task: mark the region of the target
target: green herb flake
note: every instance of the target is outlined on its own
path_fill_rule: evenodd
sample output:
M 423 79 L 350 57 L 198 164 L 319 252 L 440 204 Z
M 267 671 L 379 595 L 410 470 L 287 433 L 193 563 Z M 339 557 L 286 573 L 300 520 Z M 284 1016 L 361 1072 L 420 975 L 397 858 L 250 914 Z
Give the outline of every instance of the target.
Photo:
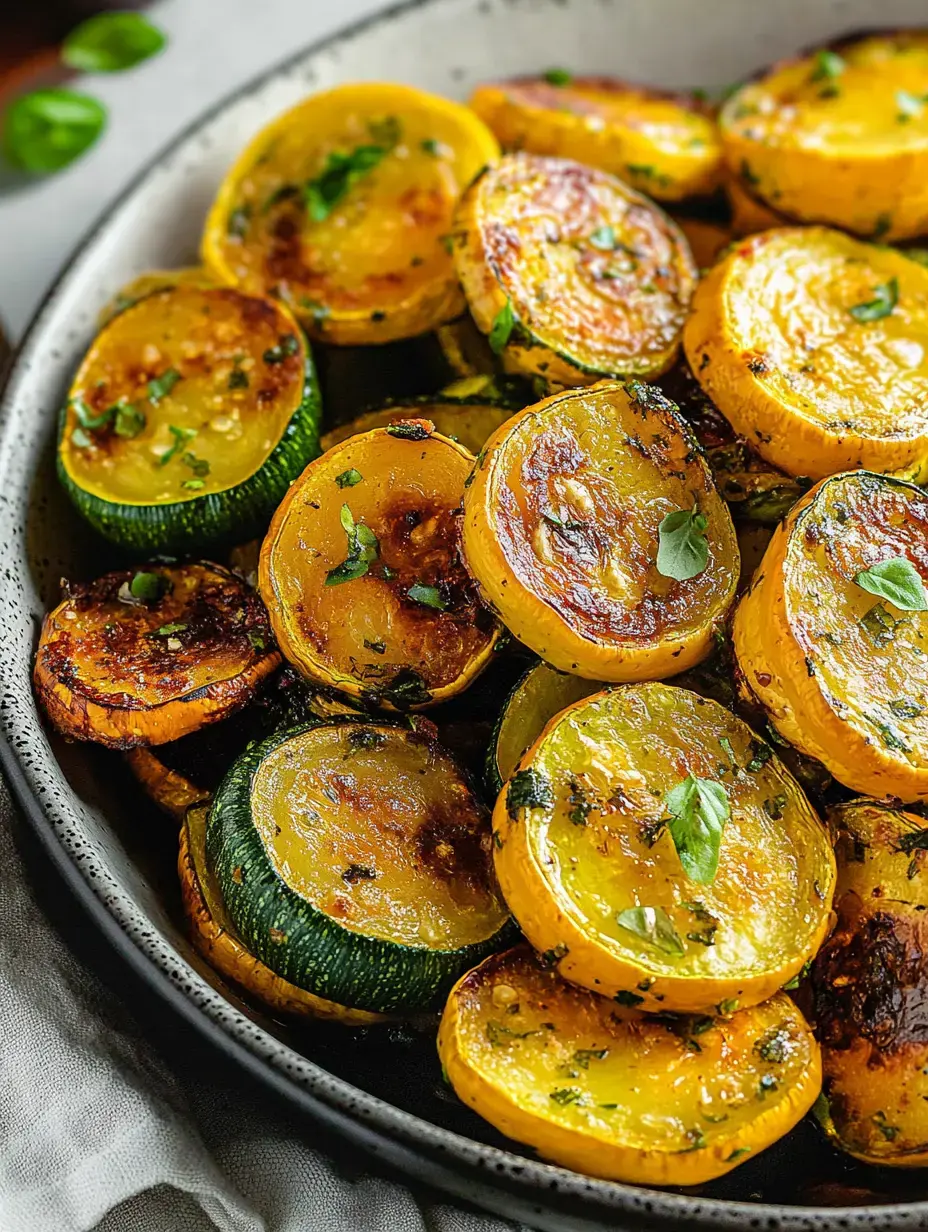
M 147 421 L 145 414 L 132 403 L 121 402 L 114 407 L 113 429 L 116 435 L 125 439 L 132 439 L 139 435 L 146 427 Z
M 781 820 L 784 814 L 783 811 L 787 803 L 787 798 L 785 793 L 778 793 L 775 797 L 766 798 L 763 802 L 763 807 L 764 811 L 771 820 Z
M 387 646 L 385 642 L 381 640 L 369 640 L 365 638 L 363 643 L 365 648 L 370 650 L 374 653 L 381 655 L 385 654 Z
M 733 1013 L 738 1009 L 739 1003 L 737 999 L 725 999 L 716 1006 L 719 1015 L 724 1017 Z
M 164 33 L 138 13 L 127 11 L 103 12 L 82 22 L 66 37 L 61 47 L 61 59 L 67 66 L 79 72 L 94 73 L 108 73 L 126 70 L 153 56 L 162 50 L 167 41 Z
M 614 251 L 617 245 L 615 233 L 613 227 L 609 225 L 603 225 L 596 228 L 590 235 L 588 241 L 591 246 L 602 251 Z
M 386 432 L 393 437 L 404 440 L 413 441 L 423 441 L 429 439 L 431 435 L 431 430 L 422 423 L 413 421 L 390 423 L 386 427 Z
M 86 431 L 82 427 L 77 427 L 72 430 L 70 437 L 71 442 L 75 447 L 83 449 L 90 447 L 93 443 L 92 439 Z
M 573 1054 L 572 1061 L 580 1068 L 588 1071 L 591 1060 L 604 1060 L 608 1054 L 608 1048 L 600 1049 L 578 1049 Z
M 413 602 L 440 611 L 447 611 L 448 604 L 438 587 L 419 583 L 415 583 L 407 589 L 407 598 Z
M 926 100 L 926 96 L 915 95 L 905 90 L 898 90 L 895 95 L 895 99 L 897 110 L 897 121 L 904 123 L 921 115 Z
M 774 1064 L 782 1064 L 788 1059 L 792 1042 L 788 1032 L 783 1027 L 779 1028 L 771 1028 L 761 1037 L 755 1041 L 754 1050 L 764 1061 Z
M 169 368 L 159 376 L 148 381 L 147 386 L 147 398 L 155 405 L 170 393 L 181 378 L 180 372 L 173 368 Z
M 581 1089 L 574 1087 L 562 1088 L 550 1092 L 550 1099 L 561 1106 L 566 1106 L 572 1104 L 579 1104 L 585 1101 L 584 1093 Z
M 705 533 L 708 525 L 708 518 L 699 512 L 695 503 L 691 511 L 678 510 L 664 516 L 659 527 L 659 544 L 656 561 L 657 570 L 661 575 L 679 581 L 684 581 L 700 575 L 708 565 L 709 548 Z
M 380 747 L 387 739 L 383 733 L 369 727 L 361 727 L 350 730 L 347 737 L 348 743 L 352 751 L 364 750 L 368 751 Z
M 730 806 L 727 792 L 723 784 L 711 779 L 700 778 L 691 773 L 665 795 L 664 804 L 670 814 L 669 830 L 684 870 L 691 880 L 701 884 L 710 884 L 716 876 L 723 828 L 730 816 Z
M 515 317 L 509 299 L 495 316 L 488 337 L 488 343 L 494 354 L 500 354 L 505 348 L 512 334 L 515 324 Z
M 769 745 L 758 739 L 753 739 L 750 748 L 751 757 L 747 763 L 745 769 L 750 773 L 758 773 L 773 755 L 773 750 Z
M 533 768 L 516 771 L 509 782 L 507 793 L 507 810 L 509 817 L 516 821 L 519 810 L 524 809 L 553 807 L 555 799 L 550 783 L 540 772 Z
M 37 89 L 16 99 L 6 108 L 3 130 L 3 151 L 7 159 L 14 167 L 32 174 L 47 174 L 59 171 L 82 155 L 99 138 L 107 123 L 107 109 L 93 97 L 62 88 Z
M 894 277 L 883 284 L 879 284 L 873 288 L 873 298 L 855 305 L 848 309 L 849 314 L 859 323 L 868 323 L 877 321 L 890 315 L 898 303 L 899 291 L 898 279 Z
M 684 957 L 685 947 L 669 916 L 663 908 L 658 907 L 636 906 L 617 913 L 616 920 L 619 927 L 633 934 L 657 950 L 674 957 Z
M 537 1031 L 529 1030 L 522 1032 L 515 1031 L 505 1024 L 490 1019 L 486 1025 L 486 1035 L 491 1046 L 496 1047 L 506 1046 L 516 1040 L 524 1039 L 538 1033 Z
M 570 85 L 573 79 L 571 73 L 567 70 L 555 67 L 546 70 L 543 76 L 544 81 L 549 84 L 556 87 L 562 87 Z
M 288 357 L 295 355 L 299 350 L 299 341 L 293 333 L 281 336 L 276 345 L 264 351 L 263 359 L 266 364 L 273 365 L 281 363 Z
M 347 154 L 336 151 L 330 153 L 321 172 L 306 183 L 303 190 L 306 208 L 309 220 L 317 224 L 328 218 L 332 211 L 344 198 L 355 184 L 373 171 L 390 151 L 389 146 L 378 144 L 359 145 Z
M 266 640 L 262 634 L 255 630 L 249 630 L 247 634 L 249 643 L 253 649 L 259 652 L 263 652 L 266 648 Z
M 890 700 L 888 704 L 889 709 L 897 718 L 904 719 L 909 719 L 917 717 L 924 712 L 924 706 L 909 699 L 902 699 Z
M 777 1089 L 779 1085 L 779 1081 L 775 1075 L 771 1074 L 762 1075 L 758 1083 L 758 1090 L 757 1095 L 758 1099 L 764 1099 L 768 1093 Z
M 820 49 L 815 55 L 811 77 L 812 82 L 829 82 L 834 83 L 843 73 L 846 67 L 846 63 L 842 57 L 834 51 L 826 49 Z
M 202 459 L 190 452 L 185 452 L 182 457 L 182 461 L 193 473 L 197 478 L 201 479 L 210 473 L 210 464 L 206 459 Z
M 899 1126 L 893 1125 L 888 1122 L 886 1115 L 884 1111 L 880 1111 L 872 1115 L 871 1119 L 878 1131 L 886 1140 L 891 1142 L 895 1140 L 901 1131 Z
M 894 557 L 878 563 L 858 573 L 853 580 L 859 587 L 891 603 L 900 610 L 913 611 L 928 611 L 928 599 L 921 576 L 909 560 L 903 557 Z
M 351 468 L 336 476 L 335 482 L 340 489 L 355 486 L 364 480 L 361 474 L 356 468 Z
M 205 486 L 205 480 L 197 478 L 192 478 L 182 482 L 181 487 L 185 490 L 197 491 L 203 489 Z
M 153 631 L 149 636 L 166 637 L 173 636 L 186 630 L 188 626 L 185 622 L 170 622 Z
M 156 602 L 161 598 L 167 587 L 167 580 L 163 575 L 152 572 L 138 571 L 132 578 L 129 585 L 129 591 L 132 597 L 143 602 Z
M 808 959 L 803 965 L 799 972 L 790 980 L 781 987 L 785 991 L 795 991 L 807 977 L 812 967 L 812 960 Z
M 340 521 L 348 539 L 348 553 L 344 561 L 327 572 L 324 585 L 329 586 L 337 585 L 354 580 L 367 574 L 371 564 L 379 555 L 379 543 L 373 532 L 363 523 L 356 523 L 348 505 L 343 503 L 340 513 Z
M 880 601 L 871 607 L 858 622 L 861 628 L 866 632 L 877 648 L 883 649 L 894 641 L 897 625 L 902 622 L 895 619 Z
M 238 368 L 234 368 L 229 376 L 228 383 L 228 388 L 230 391 L 238 389 L 247 389 L 249 386 L 249 378 L 246 372 Z
M 729 1163 L 733 1163 L 751 1153 L 753 1148 L 747 1147 L 740 1147 L 735 1149 L 725 1158 L 724 1162 Z
M 159 457 L 159 466 L 165 466 L 183 449 L 185 445 L 197 435 L 197 430 L 180 427 L 169 424 L 168 428 L 174 442 L 170 448 Z
M 226 228 L 228 237 L 236 239 L 243 239 L 247 234 L 251 218 L 251 207 L 248 203 L 235 207 L 229 214 Z
M 624 990 L 620 990 L 613 998 L 616 1003 L 626 1008 L 634 1008 L 644 1002 L 644 997 L 630 991 Z
M 421 141 L 420 147 L 425 153 L 434 158 L 438 158 L 442 156 L 445 147 L 437 140 L 431 138 Z

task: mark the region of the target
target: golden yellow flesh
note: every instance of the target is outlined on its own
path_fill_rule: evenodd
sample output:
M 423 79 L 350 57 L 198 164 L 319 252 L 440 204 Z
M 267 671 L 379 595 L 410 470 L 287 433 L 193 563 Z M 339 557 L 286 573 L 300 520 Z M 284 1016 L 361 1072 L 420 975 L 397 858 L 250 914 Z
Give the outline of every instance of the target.
M 892 249 L 865 244 L 835 231 L 818 227 L 769 231 L 739 244 L 699 286 L 684 336 L 687 359 L 706 391 L 733 426 L 761 455 L 790 474 L 820 478 L 841 470 L 862 467 L 885 471 L 928 462 L 928 270 Z M 883 315 L 867 320 L 856 320 L 853 310 L 879 301 L 881 295 L 898 299 Z
M 649 683 L 617 689 L 582 701 L 554 718 L 522 762 L 551 787 L 553 807 L 523 810 L 513 820 L 503 791 L 493 817 L 503 844 L 494 855 L 500 883 L 514 915 L 537 950 L 561 952 L 559 971 L 567 978 L 607 994 L 641 989 L 645 1008 L 700 1012 L 725 1002 L 755 1004 L 787 981 L 816 949 L 827 927 L 835 867 L 827 836 L 797 784 L 775 758 L 748 772 L 759 745 L 747 726 L 720 705 L 677 687 Z M 686 875 L 668 828 L 665 795 L 690 774 L 723 783 L 731 812 L 722 835 L 718 870 L 711 884 L 698 884 Z M 660 908 L 671 920 L 683 953 L 656 945 L 618 923 L 619 912 L 638 907 Z
M 727 1018 L 664 1020 L 617 1008 L 613 1001 L 566 984 L 524 947 L 491 958 L 461 980 L 451 995 L 438 1037 L 441 1060 L 459 1096 L 501 1131 L 536 1148 L 543 1157 L 585 1173 L 639 1183 L 688 1185 L 721 1175 L 788 1132 L 811 1105 L 820 1084 L 819 1050 L 799 1010 L 784 994 Z
M 928 225 L 928 111 L 923 104 L 928 90 L 928 36 L 922 30 L 870 37 L 775 67 L 768 75 L 743 87 L 728 100 L 719 116 L 723 143 L 730 170 L 744 180 L 752 193 L 781 212 L 798 220 L 827 222 L 879 240 L 920 235 Z
M 489 833 L 484 813 L 449 756 L 427 741 L 411 741 L 408 730 L 383 726 L 367 728 L 350 725 L 313 728 L 287 741 L 265 757 L 252 780 L 252 810 L 257 831 L 272 865 L 287 886 L 348 929 L 397 943 L 449 950 L 484 940 L 501 928 L 507 910 L 489 884 Z
M 222 279 L 258 294 L 273 290 L 289 303 L 313 336 L 338 343 L 383 342 L 418 334 L 460 314 L 463 304 L 446 244 L 459 194 L 480 168 L 498 156 L 498 145 L 489 130 L 465 107 L 406 86 L 365 82 L 315 94 L 271 123 L 247 148 L 225 180 L 208 221 L 203 251 L 204 261 Z M 336 193 L 325 216 L 314 216 L 310 188 L 331 170 L 331 158 L 354 158 L 364 149 L 380 151 L 373 166 L 352 177 L 345 190 Z
M 61 451 L 67 472 L 83 489 L 105 500 L 147 505 L 178 502 L 220 492 L 241 483 L 261 467 L 278 442 L 304 395 L 306 345 L 292 316 L 278 304 L 225 289 L 184 285 L 151 294 L 110 321 L 95 340 L 72 383 Z M 132 422 L 135 435 L 119 435 L 117 418 L 91 429 L 82 427 L 75 404 L 78 400 L 96 418 L 123 400 L 143 419 Z
M 180 285 L 189 285 L 201 287 L 215 286 L 215 280 L 203 266 L 187 266 L 174 269 L 151 270 L 141 273 L 120 288 L 100 312 L 98 322 L 101 328 L 117 315 L 150 294 Z
M 567 706 L 606 687 L 603 683 L 560 672 L 540 661 L 517 685 L 502 714 L 495 744 L 496 765 L 500 779 L 504 782 L 511 777 L 524 753 L 534 743 L 549 720 Z
M 793 745 L 824 763 L 839 781 L 859 792 L 908 800 L 928 798 L 928 612 L 901 610 L 854 582 L 859 573 L 878 563 L 901 557 L 908 559 L 924 579 L 928 573 L 928 499 L 919 488 L 880 476 L 856 473 L 825 480 L 802 499 L 771 540 L 752 590 L 742 601 L 734 622 L 734 646 L 748 686 L 768 711 L 774 724 Z
M 430 421 L 438 433 L 453 439 L 472 454 L 477 454 L 494 431 L 513 415 L 514 411 L 489 404 L 460 405 L 438 402 L 407 406 L 397 405 L 364 414 L 348 423 L 334 428 L 324 435 L 321 442 L 323 449 L 327 450 L 352 436 L 405 419 L 422 417 Z
M 464 497 L 463 547 L 471 571 L 512 632 L 555 667 L 595 680 L 626 680 L 677 673 L 704 656 L 732 598 L 738 575 L 737 543 L 729 512 L 717 493 L 709 471 L 680 420 L 656 392 L 604 382 L 592 389 L 565 392 L 513 416 L 491 439 Z M 658 528 L 666 514 L 695 507 L 708 518 L 709 559 L 705 571 L 682 583 L 657 571 Z

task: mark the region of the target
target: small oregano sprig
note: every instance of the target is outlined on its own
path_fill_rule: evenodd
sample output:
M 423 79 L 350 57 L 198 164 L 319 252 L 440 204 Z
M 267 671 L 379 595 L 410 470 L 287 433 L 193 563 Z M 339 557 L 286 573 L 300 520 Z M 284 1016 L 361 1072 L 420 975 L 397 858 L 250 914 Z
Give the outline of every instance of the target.
M 921 576 L 909 560 L 904 557 L 894 557 L 878 563 L 858 573 L 854 579 L 855 583 L 864 590 L 889 602 L 902 611 L 928 611 L 928 598 Z
M 726 787 L 715 780 L 697 777 L 691 773 L 665 795 L 664 803 L 670 815 L 669 829 L 684 871 L 691 880 L 700 884 L 711 884 L 717 873 L 723 828 L 730 816 L 730 805 Z
M 706 534 L 709 519 L 698 511 L 698 507 L 695 502 L 691 511 L 678 510 L 666 515 L 661 522 L 658 530 L 659 544 L 656 562 L 657 570 L 661 575 L 679 581 L 689 580 L 703 572 L 707 566 L 709 552 Z

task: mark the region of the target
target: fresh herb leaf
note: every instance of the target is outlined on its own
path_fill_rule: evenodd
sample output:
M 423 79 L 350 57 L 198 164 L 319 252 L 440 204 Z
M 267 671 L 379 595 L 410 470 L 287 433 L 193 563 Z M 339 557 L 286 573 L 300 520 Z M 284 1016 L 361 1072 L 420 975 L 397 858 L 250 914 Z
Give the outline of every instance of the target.
M 441 611 L 447 610 L 448 605 L 438 587 L 419 583 L 415 583 L 407 589 L 407 598 L 416 603 Z
M 614 251 L 617 245 L 614 229 L 609 225 L 603 225 L 596 228 L 590 235 L 588 241 L 591 246 L 602 251 Z
M 345 560 L 326 574 L 325 585 L 329 586 L 341 584 L 361 577 L 368 573 L 371 563 L 377 558 L 379 551 L 379 543 L 373 532 L 363 523 L 356 523 L 348 505 L 344 503 L 340 512 L 340 521 L 348 539 L 348 553 Z
M 812 82 L 834 82 L 839 78 L 846 68 L 846 63 L 840 55 L 833 51 L 825 49 L 821 49 L 816 53 L 811 78 Z
M 330 153 L 320 174 L 307 182 L 304 187 L 304 199 L 309 219 L 316 223 L 324 221 L 355 184 L 371 172 L 390 151 L 386 145 L 359 145 L 346 154 L 335 151 Z
M 399 118 L 393 114 L 380 118 L 376 118 L 368 121 L 367 127 L 371 137 L 378 146 L 384 147 L 388 150 L 396 146 L 402 138 L 402 127 Z
M 115 434 L 122 438 L 131 439 L 139 435 L 146 428 L 147 420 L 145 414 L 132 403 L 121 402 L 113 408 L 114 414 L 113 426 Z
M 780 820 L 784 816 L 783 811 L 787 802 L 787 798 L 785 793 L 778 793 L 775 797 L 767 798 L 763 801 L 763 808 L 768 817 L 772 820 Z
M 3 131 L 3 150 L 6 158 L 14 166 L 32 174 L 47 174 L 60 170 L 82 155 L 101 135 L 107 123 L 107 109 L 94 98 L 62 88 L 39 89 L 15 99 L 6 110 Z
M 128 11 L 103 12 L 82 22 L 65 39 L 61 48 L 61 58 L 66 65 L 80 72 L 95 73 L 106 73 L 126 70 L 160 52 L 168 41 L 163 32 L 137 13 Z
M 160 400 L 168 395 L 181 378 L 180 374 L 175 368 L 169 368 L 158 377 L 148 381 L 147 386 L 147 398 L 156 406 Z
M 251 205 L 243 204 L 233 209 L 228 216 L 226 230 L 229 238 L 241 239 L 245 237 L 249 227 L 251 216 Z
M 702 573 L 707 568 L 709 551 L 705 532 L 708 525 L 708 518 L 699 512 L 696 503 L 691 511 L 678 510 L 665 516 L 659 526 L 659 544 L 656 562 L 657 571 L 662 575 L 680 581 L 688 580 Z
M 533 768 L 517 771 L 510 779 L 507 792 L 507 812 L 514 821 L 520 809 L 539 808 L 551 808 L 554 803 L 554 795 L 549 782 L 541 773 Z
M 891 700 L 888 704 L 888 708 L 897 718 L 904 719 L 909 719 L 917 717 L 924 712 L 924 706 L 909 699 L 904 699 Z
M 154 631 L 148 636 L 169 637 L 186 630 L 188 626 L 182 622 L 173 622 L 163 625 Z
M 608 1048 L 600 1049 L 578 1049 L 573 1053 L 572 1062 L 581 1068 L 588 1071 L 591 1060 L 603 1060 L 608 1054 Z
M 249 387 L 249 378 L 246 372 L 238 368 L 234 368 L 228 377 L 228 390 L 245 389 Z
M 129 585 L 129 591 L 132 597 L 144 602 L 155 602 L 161 598 L 167 587 L 167 579 L 161 575 L 153 572 L 139 571 L 132 578 Z
M 637 906 L 617 913 L 616 921 L 620 927 L 632 933 L 656 949 L 673 957 L 682 957 L 685 953 L 685 947 L 668 914 L 660 907 Z
M 182 482 L 181 487 L 185 490 L 201 490 L 205 485 L 205 480 L 198 478 L 192 478 Z
M 437 158 L 441 156 L 442 150 L 441 143 L 432 138 L 421 141 L 420 146 L 423 151 L 432 157 Z
M 568 86 L 573 80 L 572 75 L 569 71 L 562 68 L 555 67 L 547 70 L 543 75 L 544 80 L 549 84 L 558 87 Z
M 342 489 L 355 486 L 363 480 L 361 473 L 356 468 L 351 468 L 337 475 L 335 481 L 338 487 Z
M 801 982 L 806 979 L 812 967 L 812 960 L 808 959 L 803 965 L 799 972 L 790 980 L 781 987 L 785 991 L 792 991 L 798 988 Z
M 857 321 L 861 323 L 873 322 L 884 318 L 891 314 L 898 302 L 899 292 L 899 286 L 897 277 L 893 277 L 885 283 L 879 284 L 873 288 L 873 299 L 852 306 L 848 310 L 849 314 Z
M 752 740 L 750 748 L 751 756 L 745 768 L 748 773 L 758 773 L 773 755 L 773 749 L 766 743 L 758 739 Z
M 898 850 L 907 854 L 910 854 L 915 851 L 928 849 L 928 828 L 921 829 L 902 835 L 897 841 L 896 845 Z
M 897 625 L 902 622 L 891 615 L 882 602 L 873 605 L 858 622 L 878 648 L 884 648 L 894 640 Z
M 918 96 L 904 90 L 896 91 L 895 99 L 897 108 L 897 119 L 902 123 L 921 115 L 926 100 L 925 96 Z
M 266 650 L 266 641 L 263 635 L 255 630 L 249 630 L 247 634 L 248 640 L 253 649 L 260 652 Z
M 197 430 L 168 425 L 169 431 L 174 439 L 174 443 L 159 459 L 159 466 L 166 465 L 182 450 L 185 445 L 197 435 Z
M 878 563 L 858 573 L 854 579 L 855 583 L 866 591 L 888 601 L 901 610 L 910 611 L 928 611 L 928 598 L 921 576 L 909 560 L 903 557 L 894 557 Z
M 486 1024 L 486 1035 L 491 1046 L 496 1047 L 504 1046 L 515 1040 L 527 1038 L 538 1033 L 533 1030 L 520 1032 L 512 1029 L 506 1025 L 497 1021 L 489 1020 Z
M 887 1141 L 893 1142 L 901 1131 L 899 1126 L 892 1125 L 888 1121 L 885 1112 L 880 1111 L 872 1115 L 871 1119 L 877 1129 Z
M 190 452 L 185 452 L 182 458 L 182 462 L 192 470 L 195 476 L 201 479 L 210 473 L 210 463 L 205 459 L 200 459 Z
M 71 431 L 70 439 L 73 445 L 78 448 L 89 448 L 93 443 L 92 439 L 88 433 L 81 427 L 76 427 Z
M 583 1090 L 574 1087 L 557 1089 L 550 1093 L 550 1099 L 562 1106 L 564 1106 L 574 1103 L 580 1103 L 585 1102 Z
M 619 990 L 613 999 L 618 1004 L 624 1007 L 633 1008 L 639 1005 L 644 1001 L 643 997 L 633 992 L 625 990 Z
M 664 802 L 671 816 L 669 827 L 682 867 L 691 880 L 701 884 L 709 884 L 714 880 L 717 871 L 723 828 L 730 815 L 730 805 L 725 787 L 717 781 L 697 777 L 691 773 L 666 794 Z
M 488 343 L 494 354 L 500 354 L 507 345 L 515 325 L 515 317 L 509 299 L 495 316 L 488 337 Z
M 287 357 L 295 355 L 299 349 L 299 342 L 294 334 L 287 334 L 280 337 L 276 345 L 264 351 L 263 359 L 266 364 L 273 365 L 283 362 Z
M 413 421 L 387 424 L 386 429 L 388 434 L 399 439 L 414 441 L 422 441 L 430 438 L 431 432 L 424 424 Z
M 71 400 L 69 404 L 74 411 L 79 424 L 83 429 L 94 430 L 111 422 L 115 413 L 115 407 L 111 407 L 97 414 L 92 411 L 83 400 L 76 398 Z

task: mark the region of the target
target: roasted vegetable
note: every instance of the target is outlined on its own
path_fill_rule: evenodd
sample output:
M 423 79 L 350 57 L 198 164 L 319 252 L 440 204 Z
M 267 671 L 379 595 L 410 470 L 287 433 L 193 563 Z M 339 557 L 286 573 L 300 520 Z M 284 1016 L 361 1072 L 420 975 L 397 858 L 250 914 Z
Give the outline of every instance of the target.
M 721 1176 L 786 1134 L 812 1105 L 821 1084 L 820 1052 L 802 1014 L 787 996 L 778 993 L 765 1003 L 728 1016 L 648 1016 L 566 983 L 525 946 L 489 958 L 462 979 L 451 993 L 439 1031 L 439 1051 L 444 1068 L 459 1097 L 505 1135 L 534 1147 L 542 1157 L 582 1173 L 646 1185 L 693 1185 Z
M 737 176 L 730 176 L 726 183 L 726 192 L 731 210 L 731 228 L 732 236 L 735 240 L 743 238 L 768 230 L 792 225 L 792 221 L 760 201 L 752 195 Z
M 928 602 L 922 581 L 928 574 L 928 497 L 918 487 L 890 478 L 859 471 L 822 481 L 797 504 L 774 536 L 734 619 L 734 645 L 743 680 L 785 740 L 824 764 L 839 781 L 856 792 L 905 801 L 928 799 Z
M 44 619 L 34 669 L 34 687 L 50 719 L 64 735 L 121 749 L 172 741 L 237 710 L 251 699 L 258 684 L 281 662 L 271 638 L 267 615 L 261 600 L 235 576 L 215 564 L 202 563 L 179 566 L 156 564 L 107 574 L 88 585 L 70 587 L 68 596 Z
M 462 540 L 467 563 L 485 596 L 513 634 L 556 668 L 596 680 L 624 681 L 676 674 L 705 656 L 733 598 L 738 574 L 738 548 L 731 520 L 697 446 L 673 405 L 655 389 L 637 382 L 627 386 L 605 382 L 593 388 L 561 393 L 530 407 L 504 424 L 486 445 L 465 494 Z
M 284 979 L 318 996 L 376 1012 L 418 1012 L 438 1007 L 454 980 L 502 942 L 509 928 L 507 912 L 493 885 L 490 852 L 491 838 L 486 813 L 446 752 L 431 739 L 426 728 L 338 718 L 285 731 L 248 750 L 234 765 L 215 794 L 207 825 L 207 856 L 232 925 L 248 950 Z
M 152 270 L 140 274 L 122 287 L 107 303 L 99 315 L 98 322 L 101 329 L 114 317 L 150 294 L 182 285 L 186 286 L 205 287 L 216 286 L 215 281 L 204 266 L 191 266 L 174 269 Z
M 147 747 L 136 747 L 125 752 L 125 759 L 133 775 L 145 793 L 159 809 L 178 822 L 182 822 L 189 808 L 208 799 L 210 793 L 168 765 Z
M 845 41 L 779 65 L 734 93 L 723 106 L 719 119 L 725 157 L 732 174 L 740 177 L 753 196 L 797 221 L 826 223 L 875 239 L 900 239 L 928 232 L 928 114 L 923 103 L 928 90 L 928 33 L 922 30 L 870 35 Z
M 491 348 L 486 338 L 476 326 L 468 313 L 436 329 L 436 336 L 447 364 L 457 377 L 496 376 L 502 371 L 502 364 Z
M 312 338 L 337 344 L 383 343 L 420 334 L 458 316 L 464 307 L 446 245 L 458 196 L 475 174 L 499 155 L 496 140 L 480 119 L 465 107 L 405 85 L 366 82 L 347 85 L 313 95 L 273 121 L 254 138 L 228 173 L 209 215 L 203 242 L 203 261 L 220 280 L 261 295 L 274 291 L 291 306 Z
M 862 799 L 836 808 L 830 817 L 837 836 L 838 879 L 835 902 L 838 924 L 815 961 L 812 972 L 817 1033 L 823 1048 L 824 1098 L 815 1109 L 832 1142 L 854 1156 L 872 1164 L 912 1167 L 928 1165 L 928 978 L 928 834 L 922 819 Z
M 428 420 L 406 420 L 343 441 L 309 466 L 278 508 L 262 548 L 258 584 L 268 606 L 274 632 L 286 657 L 310 678 L 375 704 L 403 710 L 434 704 L 462 690 L 488 662 L 500 630 L 490 615 L 484 611 L 458 557 L 456 515 L 473 458 L 465 449 L 435 432 Z
M 721 143 L 710 107 L 693 95 L 663 91 L 602 77 L 576 77 L 553 83 L 549 77 L 528 77 L 477 86 L 469 103 L 494 132 L 504 149 L 567 158 L 609 172 L 657 201 L 675 201 L 712 194 L 721 182 L 723 164 Z
M 295 477 L 318 450 L 319 399 L 312 362 L 302 335 L 289 311 L 273 301 L 249 297 L 232 290 L 184 285 L 152 293 L 111 320 L 98 336 L 77 372 L 61 417 L 58 450 L 58 475 L 81 514 L 105 537 L 140 551 L 193 551 L 218 542 L 243 540 L 263 532 L 271 513 Z
M 864 467 L 885 472 L 905 467 L 928 468 L 928 423 L 921 406 L 928 393 L 928 270 L 892 249 L 865 244 L 836 231 L 815 227 L 772 230 L 738 244 L 700 283 L 683 337 L 688 361 L 714 403 L 760 455 L 789 474 L 817 479 L 845 469 Z
M 503 894 L 526 937 L 568 980 L 643 1009 L 695 1013 L 722 1012 L 759 1003 L 789 981 L 816 951 L 828 929 L 835 868 L 828 836 L 796 783 L 766 744 L 724 707 L 684 689 L 653 683 L 617 688 L 577 702 L 550 721 L 500 795 L 493 816 L 496 868 Z
M 455 225 L 454 262 L 474 319 L 508 369 L 528 373 L 562 385 L 589 384 L 603 375 L 654 377 L 667 369 L 675 358 L 697 275 L 688 246 L 677 226 L 654 204 L 608 174 L 571 161 L 524 154 L 508 155 L 478 178 L 462 197 Z

